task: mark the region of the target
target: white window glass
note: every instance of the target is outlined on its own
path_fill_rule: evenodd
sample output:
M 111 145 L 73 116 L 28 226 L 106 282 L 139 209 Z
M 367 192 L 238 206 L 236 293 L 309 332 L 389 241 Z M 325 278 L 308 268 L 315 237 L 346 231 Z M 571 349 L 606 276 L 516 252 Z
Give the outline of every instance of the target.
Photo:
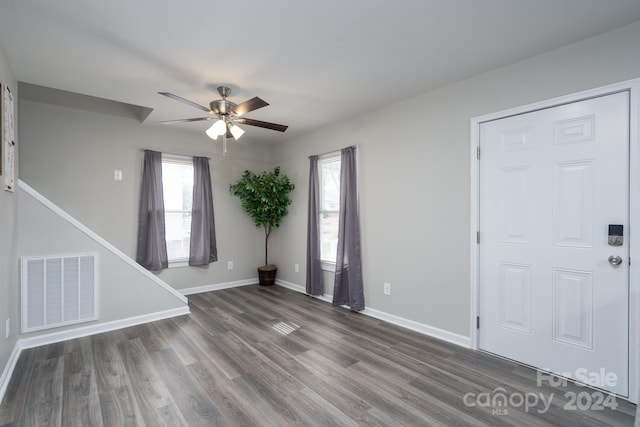
M 162 173 L 165 216 L 165 226 L 168 262 L 176 262 L 187 261 L 189 257 L 193 184 L 193 162 L 189 159 L 179 159 L 163 156 L 162 165 Z
M 340 200 L 340 172 L 341 166 L 340 155 L 319 160 L 320 198 L 320 208 L 319 212 L 320 220 L 320 229 L 321 261 L 325 262 L 336 263 L 337 253 Z

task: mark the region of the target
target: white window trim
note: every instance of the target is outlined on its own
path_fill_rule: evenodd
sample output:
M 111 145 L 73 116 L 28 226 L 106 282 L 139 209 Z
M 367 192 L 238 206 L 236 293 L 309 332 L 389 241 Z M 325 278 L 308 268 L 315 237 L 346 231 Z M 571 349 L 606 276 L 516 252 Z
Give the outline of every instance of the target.
M 172 154 L 162 153 L 162 160 L 172 161 L 172 162 L 188 164 L 193 164 L 193 157 L 184 155 Z
M 168 268 L 188 267 L 189 265 L 188 259 L 184 259 L 183 258 L 174 260 L 168 262 Z

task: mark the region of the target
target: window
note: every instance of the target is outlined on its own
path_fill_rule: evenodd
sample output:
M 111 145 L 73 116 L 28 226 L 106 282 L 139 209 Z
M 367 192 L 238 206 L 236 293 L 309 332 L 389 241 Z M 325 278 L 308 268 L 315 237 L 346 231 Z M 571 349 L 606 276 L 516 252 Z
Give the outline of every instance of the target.
M 190 241 L 193 187 L 194 172 L 193 163 L 191 158 L 162 155 L 162 174 L 165 215 L 165 228 L 168 262 L 174 266 L 188 262 L 190 249 Z
M 338 154 L 323 158 L 318 161 L 319 173 L 320 208 L 319 210 L 320 222 L 320 244 L 321 262 L 335 264 L 337 255 L 340 199 L 340 180 L 341 160 L 339 152 Z

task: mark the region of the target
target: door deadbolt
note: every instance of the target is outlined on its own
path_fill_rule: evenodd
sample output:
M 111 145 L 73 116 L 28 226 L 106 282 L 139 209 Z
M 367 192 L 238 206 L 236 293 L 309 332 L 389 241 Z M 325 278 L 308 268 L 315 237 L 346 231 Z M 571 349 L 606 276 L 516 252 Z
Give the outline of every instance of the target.
M 615 224 L 609 224 L 608 229 L 608 246 L 622 246 L 624 241 L 623 234 L 623 225 Z

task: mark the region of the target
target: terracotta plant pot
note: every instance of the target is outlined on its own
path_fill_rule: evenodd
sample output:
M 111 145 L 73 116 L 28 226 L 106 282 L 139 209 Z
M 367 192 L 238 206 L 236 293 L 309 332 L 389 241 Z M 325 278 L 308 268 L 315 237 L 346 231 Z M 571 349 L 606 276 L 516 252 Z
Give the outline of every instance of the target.
M 264 266 L 258 268 L 259 282 L 260 286 L 272 286 L 275 284 L 275 280 L 277 271 L 277 267 L 271 264 Z

